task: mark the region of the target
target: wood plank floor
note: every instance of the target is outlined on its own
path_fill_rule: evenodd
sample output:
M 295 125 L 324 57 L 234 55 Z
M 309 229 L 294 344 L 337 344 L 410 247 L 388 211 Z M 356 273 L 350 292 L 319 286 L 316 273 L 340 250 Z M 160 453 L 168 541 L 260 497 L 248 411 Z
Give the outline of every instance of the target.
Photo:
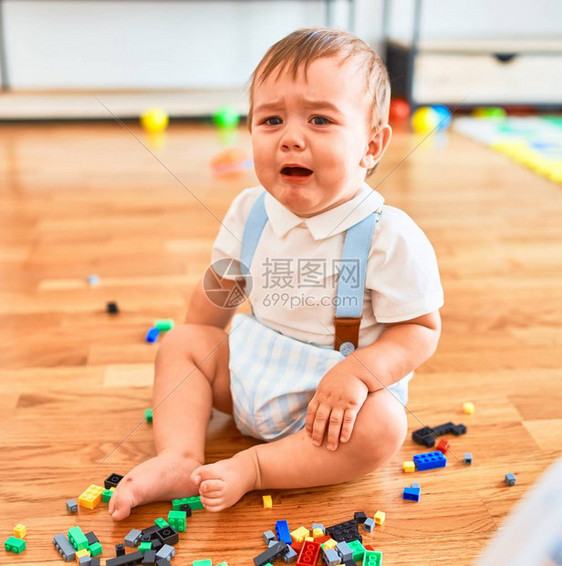
M 143 410 L 149 406 L 155 346 L 144 343 L 144 334 L 156 317 L 182 320 L 192 288 L 207 266 L 211 245 L 230 200 L 243 188 L 256 182 L 252 172 L 230 180 L 213 178 L 208 162 L 225 143 L 209 125 L 172 124 L 166 138 L 148 141 L 135 125 L 52 125 L 0 126 L 0 418 L 3 456 L 0 460 L 0 535 L 5 541 L 18 521 L 28 526 L 27 551 L 18 556 L 0 552 L 0 564 L 62 564 L 51 543 L 52 537 L 76 524 L 99 535 L 107 558 L 131 527 L 142 528 L 169 512 L 168 502 L 142 507 L 123 523 L 113 523 L 104 506 L 69 517 L 64 500 L 78 496 L 90 483 L 100 484 L 112 472 L 123 473 L 154 453 L 150 427 L 144 421 Z M 379 183 L 388 203 L 403 208 L 423 227 L 436 248 L 446 295 L 440 350 L 418 372 L 411 385 L 409 429 L 452 421 L 466 424 L 467 435 L 451 439 L 452 453 L 446 470 L 405 475 L 400 464 L 421 449 L 409 439 L 389 464 L 365 478 L 334 487 L 273 492 L 274 510 L 262 509 L 260 493 L 248 494 L 235 508 L 219 513 L 195 512 L 181 538 L 174 563 L 185 565 L 200 557 L 246 566 L 263 550 L 261 532 L 272 528 L 276 519 L 287 519 L 293 528 L 319 521 L 326 525 L 348 519 L 356 510 L 387 512 L 386 524 L 363 538 L 384 552 L 384 565 L 470 565 L 523 494 L 562 452 L 562 189 L 475 143 L 454 135 L 434 136 L 418 146 L 421 138 L 398 131 L 372 185 Z M 208 460 L 215 461 L 250 445 L 225 415 L 216 414 L 209 427 Z M 421 503 L 403 502 L 400 492 L 411 481 L 422 482 Z M 241 129 L 232 143 L 249 150 L 249 135 Z M 105 303 L 117 300 L 122 312 L 116 317 L 105 314 Z M 518 484 L 510 489 L 502 483 L 505 472 L 515 472 Z M 96 272 L 101 278 L 99 287 L 89 287 L 85 277 Z M 462 402 L 474 401 L 476 414 L 463 415 Z M 466 451 L 474 453 L 472 468 L 459 463 Z

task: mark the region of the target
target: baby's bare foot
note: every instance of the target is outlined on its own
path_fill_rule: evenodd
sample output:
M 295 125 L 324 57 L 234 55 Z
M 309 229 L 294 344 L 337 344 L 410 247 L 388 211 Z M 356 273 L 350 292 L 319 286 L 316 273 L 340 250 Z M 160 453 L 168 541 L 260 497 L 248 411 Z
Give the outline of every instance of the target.
M 213 464 L 206 465 L 199 467 L 192 472 L 191 479 L 194 484 L 199 486 L 199 493 L 201 497 L 201 502 L 208 511 L 219 511 L 235 504 L 245 493 L 259 488 L 259 466 L 254 451 L 250 449 L 241 452 L 230 459 L 222 460 Z
M 192 496 L 198 494 L 198 488 L 190 479 L 193 470 L 201 466 L 201 462 L 194 459 L 183 457 L 175 453 L 163 453 L 140 464 L 131 470 L 120 482 L 110 500 L 109 511 L 113 519 L 119 521 L 129 516 L 132 508 L 137 506 L 155 501 L 170 500 L 175 498 Z

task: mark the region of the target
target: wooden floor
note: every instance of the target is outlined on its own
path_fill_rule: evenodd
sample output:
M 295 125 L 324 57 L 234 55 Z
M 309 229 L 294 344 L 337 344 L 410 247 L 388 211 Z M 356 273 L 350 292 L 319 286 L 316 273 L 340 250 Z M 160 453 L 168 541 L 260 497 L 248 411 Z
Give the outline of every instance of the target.
M 154 453 L 150 426 L 144 422 L 144 409 L 149 407 L 154 347 L 143 340 L 154 318 L 182 319 L 193 286 L 207 266 L 212 242 L 231 198 L 256 180 L 249 172 L 234 180 L 214 179 L 207 162 L 223 145 L 211 127 L 174 123 L 165 139 L 150 141 L 132 124 L 129 131 L 116 124 L 0 126 L 0 420 L 3 441 L 0 462 L 0 535 L 5 541 L 18 521 L 28 526 L 27 549 L 20 557 L 0 551 L 0 564 L 62 564 L 51 543 L 53 536 L 77 524 L 98 534 L 107 558 L 131 527 L 144 528 L 171 508 L 167 502 L 138 509 L 126 522 L 113 523 L 102 506 L 67 516 L 64 501 L 81 493 L 90 483 L 100 484 L 112 472 L 123 473 Z M 232 509 L 218 514 L 196 511 L 178 545 L 174 563 L 185 565 L 200 557 L 245 566 L 264 549 L 261 532 L 273 528 L 275 520 L 287 519 L 292 528 L 318 521 L 327 525 L 349 519 L 356 510 L 387 512 L 386 524 L 363 538 L 384 552 L 384 565 L 470 565 L 520 498 L 562 451 L 562 189 L 481 146 L 457 136 L 431 137 L 405 159 L 421 138 L 398 132 L 375 179 L 389 204 L 405 209 L 424 229 L 436 248 L 446 295 L 441 343 L 437 354 L 419 370 L 411 386 L 409 429 L 452 421 L 468 427 L 465 437 L 451 437 L 452 452 L 447 469 L 403 475 L 400 464 L 421 449 L 408 439 L 399 454 L 378 471 L 358 481 L 326 488 L 273 492 L 274 510 L 262 509 L 260 493 L 249 494 Z M 249 445 L 225 415 L 216 414 L 209 429 L 208 460 L 223 458 Z M 412 481 L 422 482 L 421 502 L 402 501 L 400 492 Z M 249 137 L 243 129 L 231 143 L 249 149 Z M 117 316 L 105 314 L 105 303 L 116 300 L 122 312 Z M 506 471 L 517 475 L 517 485 L 509 488 L 502 483 Z M 102 277 L 99 287 L 89 287 L 85 277 L 94 273 Z M 476 414 L 463 415 L 462 402 L 474 401 Z M 474 465 L 465 468 L 460 462 L 465 452 L 473 452 Z

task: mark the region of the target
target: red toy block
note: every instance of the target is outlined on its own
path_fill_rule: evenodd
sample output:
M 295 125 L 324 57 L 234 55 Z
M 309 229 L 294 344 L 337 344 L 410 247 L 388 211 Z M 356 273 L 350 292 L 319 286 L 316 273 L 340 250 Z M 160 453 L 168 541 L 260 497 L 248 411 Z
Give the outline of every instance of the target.
M 448 441 L 444 439 L 440 439 L 436 447 L 436 449 L 444 454 L 449 450 L 450 445 Z
M 371 551 L 375 551 L 375 549 L 373 545 L 369 544 L 365 544 L 363 545 L 365 549 L 366 550 Z
M 290 545 L 298 554 L 301 551 L 303 544 L 302 542 L 300 543 L 296 541 Z
M 297 560 L 296 566 L 312 566 L 316 565 L 321 548 L 317 542 L 308 541 L 304 541 L 303 546 Z
M 326 542 L 331 539 L 331 536 L 329 535 L 321 535 L 323 536 L 314 537 L 314 542 L 316 542 L 320 544 L 320 545 Z

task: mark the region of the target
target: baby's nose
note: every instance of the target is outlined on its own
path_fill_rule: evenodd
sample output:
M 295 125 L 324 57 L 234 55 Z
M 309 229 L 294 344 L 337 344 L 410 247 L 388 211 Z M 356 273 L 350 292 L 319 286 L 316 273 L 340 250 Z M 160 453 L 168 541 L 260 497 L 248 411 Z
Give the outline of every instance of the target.
M 305 139 L 303 134 L 298 128 L 294 127 L 285 127 L 281 140 L 281 149 L 285 151 L 292 150 L 301 150 L 305 148 Z

